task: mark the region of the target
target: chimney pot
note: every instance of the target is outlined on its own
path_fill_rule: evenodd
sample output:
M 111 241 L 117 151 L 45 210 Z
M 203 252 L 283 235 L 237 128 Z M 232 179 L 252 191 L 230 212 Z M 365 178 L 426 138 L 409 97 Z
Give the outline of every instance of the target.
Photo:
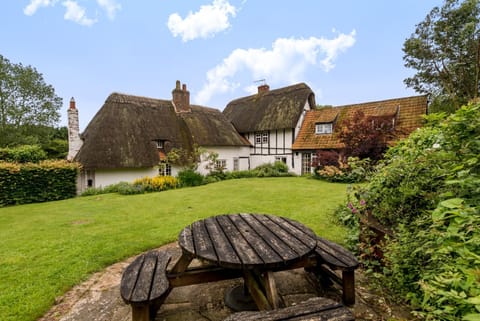
M 72 109 L 76 109 L 76 104 L 73 96 L 70 100 L 70 104 L 69 108 Z
M 177 113 L 184 112 L 189 112 L 191 111 L 190 104 L 190 94 L 187 90 L 186 84 L 182 84 L 182 89 L 180 89 L 180 82 L 178 79 L 176 83 L 176 87 L 172 92 L 172 98 L 175 109 Z
M 258 86 L 258 94 L 265 93 L 269 91 L 269 85 L 265 84 Z

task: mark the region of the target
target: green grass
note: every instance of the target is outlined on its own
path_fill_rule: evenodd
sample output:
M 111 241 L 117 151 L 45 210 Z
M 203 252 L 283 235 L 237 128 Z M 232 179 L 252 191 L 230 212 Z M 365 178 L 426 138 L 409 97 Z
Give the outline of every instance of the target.
M 111 264 L 151 248 L 174 241 L 182 228 L 195 220 L 218 214 L 248 212 L 282 215 L 295 219 L 309 226 L 318 234 L 335 241 L 342 242 L 346 231 L 336 224 L 331 211 L 345 199 L 346 185 L 329 183 L 298 177 L 294 178 L 271 178 L 230 180 L 198 187 L 173 190 L 158 193 L 127 196 L 108 194 L 77 198 L 63 201 L 0 208 L 0 320 L 35 320 L 48 310 L 56 298 L 73 286 L 88 278 L 90 274 Z

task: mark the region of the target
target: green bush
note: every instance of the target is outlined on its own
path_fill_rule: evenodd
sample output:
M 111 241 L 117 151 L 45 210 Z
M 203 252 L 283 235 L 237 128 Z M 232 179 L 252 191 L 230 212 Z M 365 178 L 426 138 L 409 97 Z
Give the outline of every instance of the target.
M 256 177 L 280 177 L 293 176 L 293 174 L 289 173 L 288 170 L 288 166 L 284 163 L 281 161 L 277 161 L 273 163 L 274 164 L 270 163 L 264 164 L 257 167 L 253 170 L 255 174 Z
M 9 148 L 0 148 L 0 161 L 10 162 L 15 163 L 37 163 L 43 160 L 47 160 L 47 154 L 40 146 L 36 145 L 24 145 L 19 147 Z
M 33 203 L 64 199 L 76 196 L 76 181 L 79 168 L 78 164 L 64 161 L 43 161 L 37 164 L 35 163 L 27 163 L 23 164 L 0 162 L 0 206 Z
M 350 210 L 365 218 L 370 217 L 392 231 L 392 236 L 384 240 L 381 274 L 377 275 L 390 290 L 410 302 L 417 309 L 416 314 L 427 320 L 476 320 L 480 311 L 480 223 L 480 104 L 463 107 L 447 118 L 441 115 L 431 115 L 429 125 L 411 134 L 409 138 L 390 149 L 366 188 L 351 193 Z
M 179 171 L 177 177 L 181 186 L 184 187 L 189 187 L 198 186 L 203 184 L 204 176 L 192 169 L 186 169 Z

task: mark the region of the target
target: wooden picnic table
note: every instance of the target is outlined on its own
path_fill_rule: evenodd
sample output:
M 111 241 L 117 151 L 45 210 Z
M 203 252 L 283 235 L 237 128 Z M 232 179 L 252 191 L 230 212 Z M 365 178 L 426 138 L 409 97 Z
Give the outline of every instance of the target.
M 179 244 L 183 252 L 182 256 L 171 272 L 182 273 L 193 259 L 199 259 L 218 267 L 241 272 L 247 289 L 259 310 L 269 310 L 284 306 L 278 294 L 272 272 L 304 266 L 303 261 L 308 259 L 315 250 L 317 239 L 313 231 L 304 225 L 291 219 L 272 215 L 252 214 L 231 214 L 211 217 L 193 223 L 182 230 L 179 236 Z
M 125 302 L 132 306 L 132 319 L 136 321 L 153 320 L 158 310 L 172 289 L 178 287 L 243 277 L 245 291 L 253 300 L 256 309 L 261 311 L 270 310 L 277 310 L 285 306 L 278 292 L 273 275 L 274 272 L 298 268 L 317 269 L 323 274 L 323 267 L 327 266 L 331 269 L 342 269 L 343 277 L 339 279 L 343 283 L 344 301 L 348 304 L 353 304 L 355 299 L 354 286 L 354 271 L 358 264 L 352 254 L 338 245 L 318 237 L 306 226 L 292 219 L 273 215 L 240 213 L 215 216 L 197 221 L 185 227 L 179 234 L 178 244 L 182 250 L 181 257 L 170 267 L 171 255 L 164 251 L 150 251 L 139 256 L 124 271 L 121 283 L 121 295 Z M 336 313 L 340 313 L 351 320 L 346 310 L 340 309 Z M 200 260 L 202 264 L 191 264 L 194 259 Z M 231 304 L 226 299 L 225 303 L 237 311 Z M 287 309 L 280 313 L 294 312 Z M 302 310 L 306 306 L 302 305 L 297 310 Z M 325 313 L 316 309 L 315 313 Z M 260 320 L 265 316 L 259 315 Z

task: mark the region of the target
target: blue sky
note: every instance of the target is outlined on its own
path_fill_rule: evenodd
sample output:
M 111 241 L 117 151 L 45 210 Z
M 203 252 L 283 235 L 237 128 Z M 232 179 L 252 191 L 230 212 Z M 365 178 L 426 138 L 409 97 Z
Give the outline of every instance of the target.
M 414 91 L 405 87 L 403 80 L 415 71 L 404 68 L 402 45 L 434 6 L 442 6 L 442 0 L 404 0 L 400 1 L 380 0 L 302 0 L 290 1 L 268 0 L 208 0 L 190 1 L 156 0 L 9 0 L 0 2 L 0 54 L 12 62 L 34 66 L 63 99 L 61 126 L 66 125 L 66 112 L 70 98 L 75 97 L 80 116 L 80 126 L 82 131 L 111 93 L 117 92 L 170 100 L 176 79 L 186 84 L 193 103 L 223 110 L 229 101 L 252 94 L 262 78 L 273 89 L 301 82 L 307 83 L 315 92 L 317 104 L 340 105 L 416 95 Z

